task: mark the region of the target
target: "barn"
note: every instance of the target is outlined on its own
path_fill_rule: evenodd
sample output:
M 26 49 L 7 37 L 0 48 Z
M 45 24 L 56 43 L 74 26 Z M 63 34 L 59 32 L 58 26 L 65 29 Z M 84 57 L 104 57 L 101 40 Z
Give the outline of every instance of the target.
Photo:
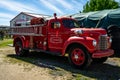
M 48 15 L 38 14 L 25 12 L 22 12 L 19 14 L 10 21 L 10 27 L 14 27 L 19 26 L 23 27 L 29 25 L 30 25 L 30 20 L 34 18 L 36 18 L 43 17 L 41 18 L 51 17 Z

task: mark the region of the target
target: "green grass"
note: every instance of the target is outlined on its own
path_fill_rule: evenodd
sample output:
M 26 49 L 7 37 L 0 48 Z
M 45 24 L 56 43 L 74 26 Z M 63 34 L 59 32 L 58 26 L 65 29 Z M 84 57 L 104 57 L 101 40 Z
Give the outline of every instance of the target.
M 0 48 L 7 47 L 9 45 L 7 44 L 12 44 L 13 43 L 13 39 L 4 39 L 2 42 L 0 39 Z

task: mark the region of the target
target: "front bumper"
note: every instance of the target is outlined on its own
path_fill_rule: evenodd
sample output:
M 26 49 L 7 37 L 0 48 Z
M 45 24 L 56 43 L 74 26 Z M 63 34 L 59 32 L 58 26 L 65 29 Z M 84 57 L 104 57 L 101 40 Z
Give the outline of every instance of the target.
M 108 50 L 98 51 L 97 51 L 92 54 L 92 58 L 99 58 L 111 56 L 114 54 L 114 50 L 110 49 L 106 49 Z

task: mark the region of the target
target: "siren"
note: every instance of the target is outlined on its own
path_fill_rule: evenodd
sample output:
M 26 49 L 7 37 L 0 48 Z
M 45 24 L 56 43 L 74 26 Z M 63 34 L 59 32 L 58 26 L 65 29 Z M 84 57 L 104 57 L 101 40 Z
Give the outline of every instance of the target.
M 58 14 L 54 13 L 54 18 L 57 19 L 57 15 Z

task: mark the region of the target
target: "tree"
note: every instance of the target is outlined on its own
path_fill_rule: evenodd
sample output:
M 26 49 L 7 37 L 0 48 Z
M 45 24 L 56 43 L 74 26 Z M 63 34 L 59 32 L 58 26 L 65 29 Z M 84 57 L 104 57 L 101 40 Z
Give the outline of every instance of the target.
M 119 7 L 119 3 L 114 0 L 91 0 L 87 1 L 88 2 L 84 5 L 83 9 L 83 12 L 95 11 L 107 9 L 114 9 Z

